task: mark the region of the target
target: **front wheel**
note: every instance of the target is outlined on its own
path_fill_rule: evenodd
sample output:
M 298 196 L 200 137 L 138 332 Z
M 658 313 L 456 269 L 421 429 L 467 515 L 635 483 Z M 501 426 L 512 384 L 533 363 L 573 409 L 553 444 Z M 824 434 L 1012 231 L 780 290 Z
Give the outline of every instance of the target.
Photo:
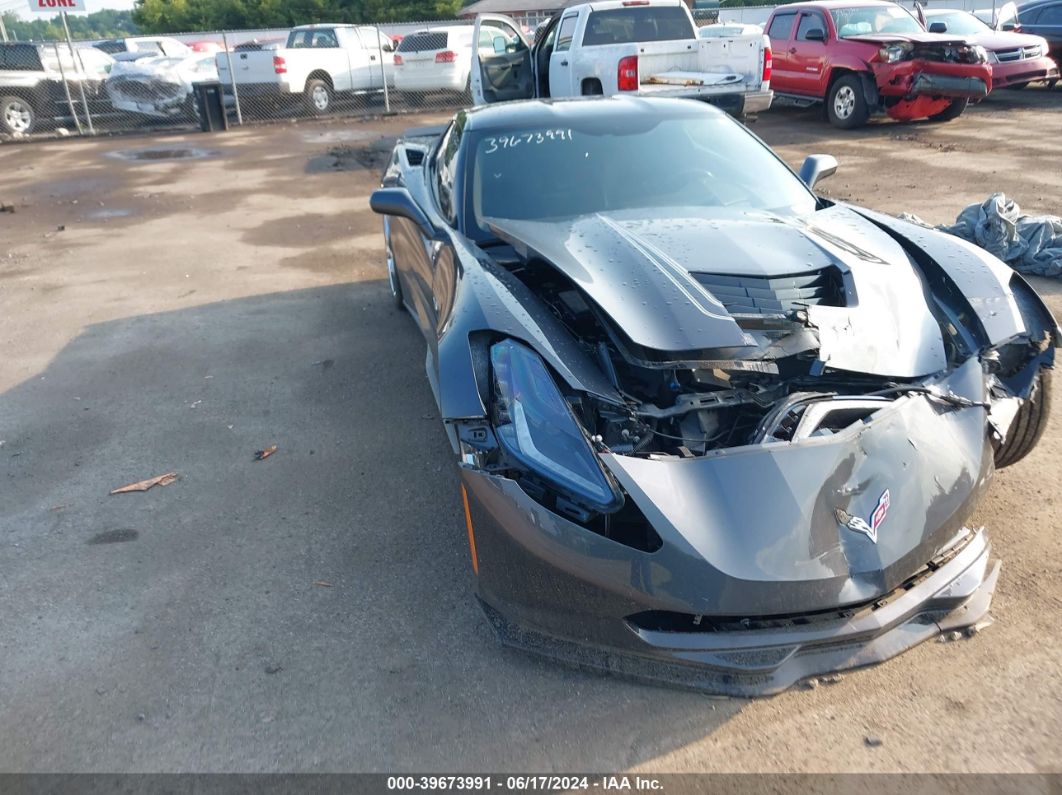
M 5 96 L 0 99 L 0 127 L 5 132 L 12 135 L 22 135 L 31 133 L 36 125 L 36 118 L 34 110 L 28 101 L 19 97 Z
M 330 111 L 333 101 L 333 91 L 331 86 L 325 81 L 321 79 L 309 79 L 306 84 L 304 93 L 307 109 L 314 115 L 325 115 Z
M 858 75 L 850 74 L 840 78 L 832 85 L 827 98 L 827 113 L 829 121 L 832 125 L 841 129 L 853 129 L 864 125 L 869 117 L 870 109 L 864 95 L 862 81 Z
M 969 98 L 957 98 L 950 103 L 943 111 L 928 117 L 930 121 L 937 122 L 944 122 L 953 120 L 961 116 L 969 104 Z
M 1006 439 L 995 451 L 995 464 L 997 468 L 1004 468 L 1019 461 L 1030 453 L 1044 433 L 1050 412 L 1051 396 L 1051 371 L 1041 370 L 1029 396 L 1021 406 L 1009 429 Z

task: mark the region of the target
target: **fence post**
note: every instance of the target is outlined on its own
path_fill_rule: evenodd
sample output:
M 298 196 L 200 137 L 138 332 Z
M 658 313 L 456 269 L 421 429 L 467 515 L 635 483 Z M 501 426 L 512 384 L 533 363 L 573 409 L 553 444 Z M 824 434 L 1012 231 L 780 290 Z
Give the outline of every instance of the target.
M 237 119 L 237 123 L 242 126 L 243 122 L 242 114 L 236 80 L 235 71 L 228 40 L 227 35 L 224 31 L 222 35 L 230 76 Z
M 66 98 L 71 115 L 74 120 L 79 135 L 83 135 L 83 130 L 73 102 L 59 50 L 59 44 L 53 44 L 55 55 L 63 85 Z
M 381 33 L 379 29 L 375 28 L 376 35 L 378 46 L 378 54 L 380 62 L 382 82 L 385 104 L 385 113 L 390 113 L 389 93 L 387 83 L 387 78 L 382 47 Z
M 88 104 L 84 85 L 87 75 L 80 57 L 75 51 L 67 21 L 67 15 L 65 11 L 61 11 L 61 17 L 67 41 L 70 51 L 72 64 L 76 73 L 78 64 L 81 64 L 81 73 L 78 81 L 78 85 L 81 101 L 84 108 L 87 123 L 90 135 L 95 135 L 92 119 Z

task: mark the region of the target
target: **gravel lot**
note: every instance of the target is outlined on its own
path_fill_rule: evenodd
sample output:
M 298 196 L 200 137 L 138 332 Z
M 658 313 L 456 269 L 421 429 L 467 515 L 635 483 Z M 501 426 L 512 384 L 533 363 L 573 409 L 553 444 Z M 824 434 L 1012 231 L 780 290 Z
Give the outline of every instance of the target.
M 0 216 L 0 734 L 0 771 L 327 771 L 408 770 L 671 771 L 1062 771 L 1062 643 L 1058 630 L 1062 598 L 1062 400 L 1037 452 L 999 475 L 973 520 L 990 528 L 1003 569 L 990 628 L 965 642 L 928 643 L 884 665 L 766 700 L 717 699 L 572 671 L 499 647 L 475 607 L 456 474 L 424 373 L 424 346 L 410 319 L 391 309 L 384 277 L 379 220 L 368 211 L 368 197 L 395 132 L 441 116 L 250 128 L 223 134 L 54 142 L 0 147 L 0 200 L 17 208 Z M 825 185 L 829 194 L 889 212 L 911 211 L 934 223 L 951 221 L 961 208 L 1001 189 L 1031 212 L 1062 212 L 1062 99 L 1062 89 L 1002 93 L 948 125 L 880 123 L 853 134 L 831 130 L 813 111 L 775 110 L 753 127 L 794 166 L 812 151 L 837 154 L 842 171 Z M 174 470 L 180 480 L 145 493 L 107 496 L 116 486 Z M 130 152 L 197 149 L 198 159 L 130 158 Z M 1057 315 L 1062 316 L 1062 284 L 1036 281 Z M 279 452 L 260 462 L 252 454 L 275 443 Z

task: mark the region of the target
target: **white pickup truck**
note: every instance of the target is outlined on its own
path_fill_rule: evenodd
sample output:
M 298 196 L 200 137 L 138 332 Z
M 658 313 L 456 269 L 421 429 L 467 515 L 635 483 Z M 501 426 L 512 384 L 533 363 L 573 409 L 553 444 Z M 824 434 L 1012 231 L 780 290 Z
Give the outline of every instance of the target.
M 242 99 L 280 98 L 293 95 L 303 96 L 308 111 L 321 116 L 331 110 L 337 94 L 352 94 L 378 92 L 394 86 L 394 42 L 384 34 L 371 26 L 315 24 L 296 27 L 291 30 L 285 47 L 273 50 L 222 52 L 215 57 L 219 78 L 227 93 L 232 93 L 233 75 L 228 67 L 231 59 L 236 87 Z
M 566 7 L 542 28 L 533 47 L 529 45 L 513 20 L 497 15 L 480 15 L 476 20 L 475 41 L 483 24 L 503 32 L 493 38 L 493 52 L 474 51 L 471 88 L 476 105 L 519 99 L 628 93 L 701 99 L 720 106 L 739 117 L 768 109 L 773 96 L 769 86 L 772 58 L 769 39 L 761 33 L 745 33 L 699 40 L 693 18 L 682 0 L 605 0 Z

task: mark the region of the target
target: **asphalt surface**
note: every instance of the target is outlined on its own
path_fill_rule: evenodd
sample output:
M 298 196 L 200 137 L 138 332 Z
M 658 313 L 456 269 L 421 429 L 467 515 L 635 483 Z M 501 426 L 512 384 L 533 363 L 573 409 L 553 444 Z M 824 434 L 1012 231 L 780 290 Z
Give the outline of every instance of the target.
M 391 135 L 439 116 L 242 129 L 226 134 L 52 142 L 0 146 L 0 201 L 16 206 L 0 220 L 0 771 L 382 771 L 391 770 L 1062 771 L 1062 645 L 1058 631 L 1062 578 L 1060 402 L 1038 451 L 998 477 L 973 519 L 989 528 L 1004 565 L 993 611 L 996 623 L 968 641 L 925 644 L 888 663 L 763 701 L 713 698 L 574 671 L 499 647 L 476 608 L 455 468 L 424 374 L 424 346 L 410 319 L 390 308 L 377 218 L 367 208 Z M 912 211 L 935 223 L 952 220 L 962 207 L 1001 189 L 1032 212 L 1062 212 L 1062 89 L 996 96 L 951 125 L 878 123 L 860 132 L 840 134 L 809 111 L 773 110 L 753 127 L 793 165 L 811 152 L 834 152 L 842 169 L 825 187 L 834 195 L 889 212 Z M 115 487 L 172 471 L 179 480 L 143 493 L 108 495 Z M 1062 316 L 1060 284 L 1035 282 Z M 190 152 L 195 158 L 159 159 L 158 151 Z M 253 454 L 274 445 L 277 453 L 258 462 Z

